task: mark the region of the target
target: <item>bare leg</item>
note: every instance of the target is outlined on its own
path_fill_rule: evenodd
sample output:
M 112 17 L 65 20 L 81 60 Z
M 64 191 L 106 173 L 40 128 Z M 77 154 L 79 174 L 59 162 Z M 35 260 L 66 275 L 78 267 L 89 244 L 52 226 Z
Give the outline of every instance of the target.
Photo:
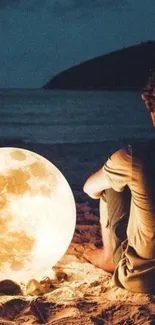
M 86 250 L 84 256 L 89 262 L 102 269 L 111 273 L 113 273 L 121 257 L 122 250 L 121 246 L 122 242 L 126 239 L 126 232 L 128 221 L 129 216 L 131 195 L 129 189 L 125 188 L 124 192 L 118 193 L 111 189 L 106 191 L 106 202 L 102 199 L 100 199 L 100 215 L 101 229 L 103 244 L 103 249 Z
M 84 256 L 86 259 L 87 260 L 94 265 L 102 269 L 111 273 L 113 273 L 116 267 L 113 261 L 113 251 L 110 240 L 110 231 L 108 227 L 107 226 L 108 215 L 107 208 L 107 204 L 101 198 L 100 203 L 100 213 L 104 214 L 104 217 L 102 214 L 101 226 L 101 230 L 103 245 L 104 247 L 100 249 L 93 249 L 95 250 L 90 249 L 85 251 Z
M 86 252 L 84 254 L 85 259 L 95 266 L 104 270 L 108 272 L 113 273 L 116 267 L 116 266 L 113 261 L 113 256 L 110 251 L 109 255 L 106 255 L 109 253 L 103 248 L 99 249 L 89 250 L 86 250 Z

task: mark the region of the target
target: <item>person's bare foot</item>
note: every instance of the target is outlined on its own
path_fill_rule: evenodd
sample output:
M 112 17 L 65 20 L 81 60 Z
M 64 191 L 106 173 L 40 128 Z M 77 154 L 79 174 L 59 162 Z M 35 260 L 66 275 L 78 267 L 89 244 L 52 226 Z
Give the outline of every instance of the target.
M 92 264 L 108 272 L 113 273 L 116 267 L 112 259 L 112 256 L 109 256 L 107 257 L 106 258 L 104 249 L 87 249 L 84 253 L 84 258 Z

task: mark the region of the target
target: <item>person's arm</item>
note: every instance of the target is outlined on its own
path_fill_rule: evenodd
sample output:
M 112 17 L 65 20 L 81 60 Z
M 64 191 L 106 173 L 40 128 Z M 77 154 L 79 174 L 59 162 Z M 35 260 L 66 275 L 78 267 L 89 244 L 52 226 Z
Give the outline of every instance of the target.
M 95 199 L 99 199 L 101 197 L 102 193 L 105 189 L 107 189 L 111 188 L 110 182 L 104 177 L 104 172 L 102 167 L 100 170 L 90 176 L 86 181 L 83 188 L 84 192 L 88 194 L 91 198 Z
M 119 192 L 123 191 L 123 190 L 125 186 L 130 184 L 130 181 L 132 177 L 132 157 L 131 150 L 130 146 L 126 147 L 126 148 L 119 150 L 112 155 L 107 161 L 101 169 L 89 177 L 87 181 L 85 183 L 83 188 L 84 192 L 88 194 L 91 198 L 98 199 L 101 197 L 102 193 L 105 189 L 113 188 L 114 190 Z

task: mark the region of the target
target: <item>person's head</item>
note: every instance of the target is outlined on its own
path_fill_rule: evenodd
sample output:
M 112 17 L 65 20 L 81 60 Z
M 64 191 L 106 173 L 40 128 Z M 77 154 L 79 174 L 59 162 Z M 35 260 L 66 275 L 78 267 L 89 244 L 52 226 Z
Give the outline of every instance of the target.
M 143 89 L 141 93 L 141 97 L 144 102 L 146 108 L 149 113 L 152 120 L 153 125 L 155 128 L 155 74 L 154 72 L 150 78 L 149 79 L 146 88 Z

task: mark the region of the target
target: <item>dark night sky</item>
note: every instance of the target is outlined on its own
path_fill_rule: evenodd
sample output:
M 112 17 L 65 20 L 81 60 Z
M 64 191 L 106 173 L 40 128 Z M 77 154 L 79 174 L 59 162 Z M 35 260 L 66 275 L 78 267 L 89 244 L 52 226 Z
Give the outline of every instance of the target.
M 155 40 L 155 0 L 43 0 L 0 0 L 0 31 L 1 35 L 0 58 L 0 87 L 36 88 L 41 86 L 49 80 L 52 76 L 65 69 L 88 59 L 128 46 L 144 41 L 151 40 Z

